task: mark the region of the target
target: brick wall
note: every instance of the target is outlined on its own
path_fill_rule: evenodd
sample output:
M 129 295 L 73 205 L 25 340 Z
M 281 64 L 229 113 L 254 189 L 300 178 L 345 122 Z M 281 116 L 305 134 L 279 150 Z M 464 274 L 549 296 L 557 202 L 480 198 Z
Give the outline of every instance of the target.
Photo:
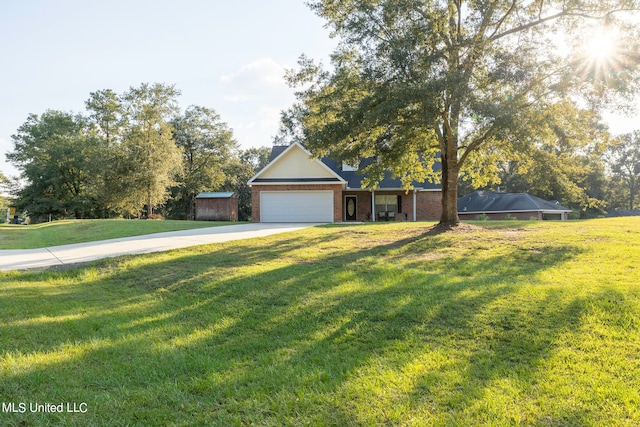
M 417 215 L 417 221 L 436 221 L 440 220 L 442 213 L 442 191 L 420 191 L 416 193 Z
M 439 220 L 442 212 L 440 191 L 432 192 L 416 192 L 417 212 L 417 220 L 422 221 L 434 221 Z M 401 196 L 401 212 L 395 214 L 394 221 L 413 221 L 413 191 L 406 192 L 401 190 L 397 191 L 385 191 L 376 192 L 376 194 L 380 194 Z M 357 196 L 357 221 L 371 221 L 372 217 L 371 192 L 365 191 L 350 191 L 346 190 L 343 195 L 353 195 Z M 344 211 L 342 214 L 342 220 L 344 220 Z

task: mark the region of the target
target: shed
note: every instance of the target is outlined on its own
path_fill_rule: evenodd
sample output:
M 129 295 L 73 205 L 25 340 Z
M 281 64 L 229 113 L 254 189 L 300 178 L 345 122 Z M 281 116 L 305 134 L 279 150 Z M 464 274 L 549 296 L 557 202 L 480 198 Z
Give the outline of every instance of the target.
M 202 192 L 196 196 L 196 220 L 207 221 L 238 221 L 238 202 L 237 195 L 233 192 Z

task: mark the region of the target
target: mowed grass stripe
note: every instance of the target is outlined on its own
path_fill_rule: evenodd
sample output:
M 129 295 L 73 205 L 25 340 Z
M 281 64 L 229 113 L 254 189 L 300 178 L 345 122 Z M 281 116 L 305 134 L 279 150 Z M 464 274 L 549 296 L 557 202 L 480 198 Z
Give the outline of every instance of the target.
M 3 273 L 0 277 L 0 394 L 5 401 L 87 402 L 87 414 L 0 414 L 1 420 L 11 424 L 138 425 L 635 425 L 640 422 L 640 272 L 640 222 L 636 218 L 558 223 L 537 222 L 477 223 L 466 231 L 440 234 L 429 232 L 432 224 L 329 225 L 276 236 L 147 255 L 106 260 L 69 271 Z

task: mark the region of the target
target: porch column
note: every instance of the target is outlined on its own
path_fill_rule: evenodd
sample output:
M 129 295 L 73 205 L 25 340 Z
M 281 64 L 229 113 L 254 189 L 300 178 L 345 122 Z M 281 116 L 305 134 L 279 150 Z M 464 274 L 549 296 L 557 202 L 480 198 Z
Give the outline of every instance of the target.
M 371 192 L 371 210 L 372 214 L 371 219 L 372 217 L 372 222 L 375 222 L 375 192 L 373 189 Z
M 416 222 L 417 220 L 417 209 L 416 205 L 417 199 L 416 194 L 416 190 L 414 187 L 413 194 L 413 221 Z

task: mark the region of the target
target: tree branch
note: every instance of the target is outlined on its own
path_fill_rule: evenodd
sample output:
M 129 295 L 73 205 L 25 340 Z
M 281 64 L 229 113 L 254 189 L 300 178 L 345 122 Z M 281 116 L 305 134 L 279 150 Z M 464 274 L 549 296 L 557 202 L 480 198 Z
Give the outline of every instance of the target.
M 483 135 L 478 138 L 474 140 L 469 144 L 460 158 L 457 165 L 459 169 L 464 163 L 469 154 L 479 148 L 490 136 L 495 127 L 496 122 L 494 121 L 492 125 L 485 131 Z
M 622 12 L 635 12 L 640 11 L 640 8 L 621 8 L 609 11 L 601 15 L 594 15 L 576 10 L 563 10 L 555 14 L 542 18 L 542 17 L 536 20 L 510 29 L 498 34 L 494 34 L 488 38 L 488 41 L 492 42 L 512 34 L 517 33 L 542 24 L 567 16 L 576 17 L 594 20 L 602 20 L 614 14 Z
M 498 22 L 496 25 L 495 31 L 493 32 L 489 38 L 490 39 L 495 36 L 498 32 L 500 28 L 507 18 L 515 9 L 517 2 L 517 0 L 513 0 L 513 1 L 510 8 Z

